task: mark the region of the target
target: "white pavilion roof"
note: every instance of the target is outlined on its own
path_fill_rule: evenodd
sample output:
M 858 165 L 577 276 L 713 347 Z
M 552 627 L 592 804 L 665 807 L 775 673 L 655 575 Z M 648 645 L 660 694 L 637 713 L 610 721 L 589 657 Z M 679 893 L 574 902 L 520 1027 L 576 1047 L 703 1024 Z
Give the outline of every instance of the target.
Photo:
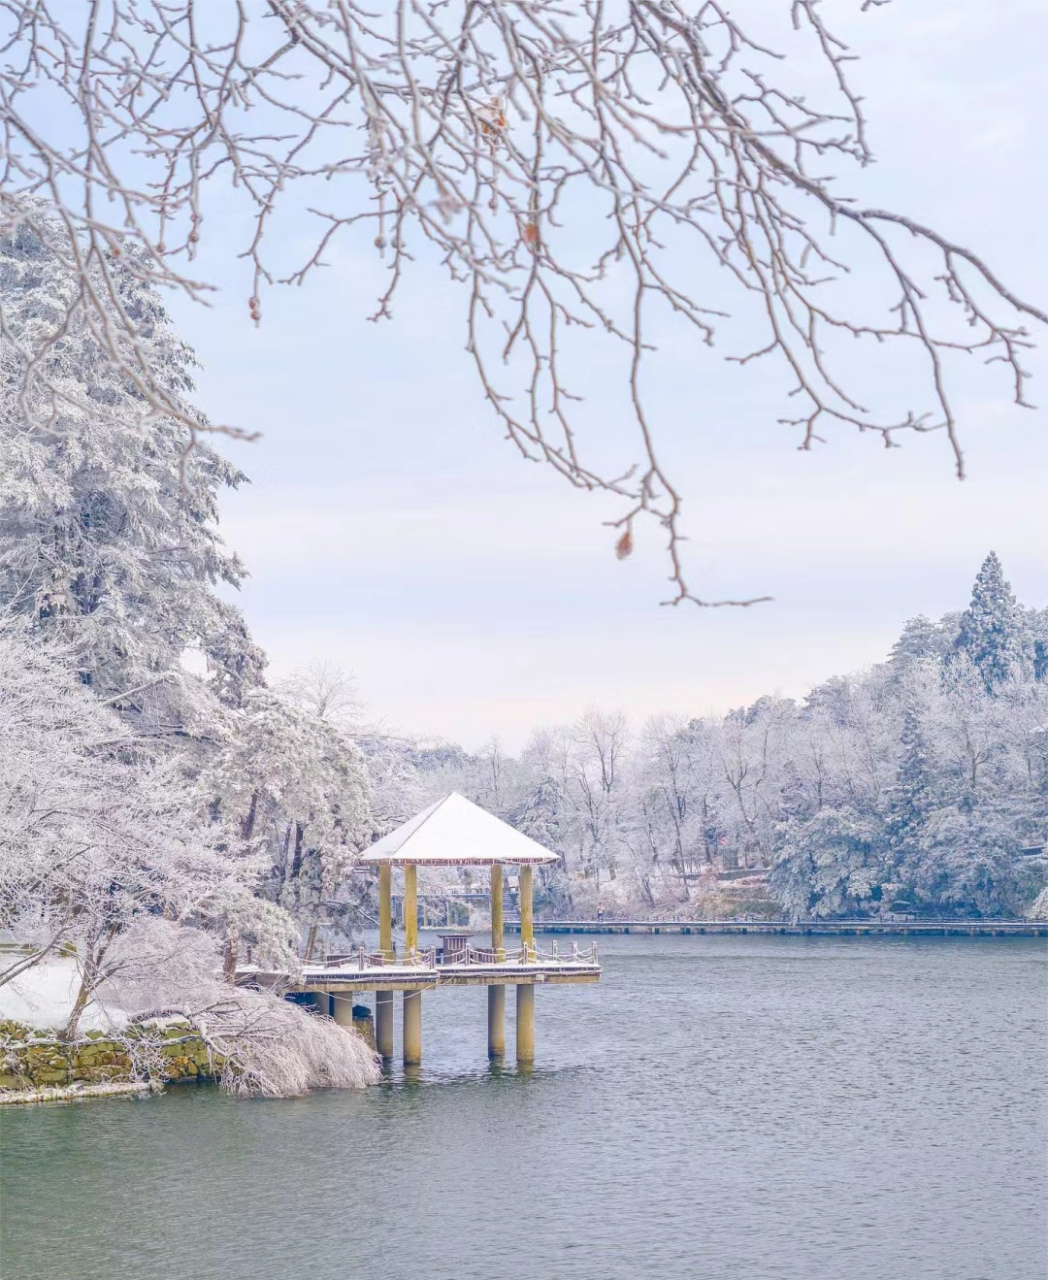
M 502 864 L 531 865 L 555 862 L 558 856 L 456 792 L 452 792 L 373 844 L 359 859 L 364 864 L 421 865 L 481 865 Z

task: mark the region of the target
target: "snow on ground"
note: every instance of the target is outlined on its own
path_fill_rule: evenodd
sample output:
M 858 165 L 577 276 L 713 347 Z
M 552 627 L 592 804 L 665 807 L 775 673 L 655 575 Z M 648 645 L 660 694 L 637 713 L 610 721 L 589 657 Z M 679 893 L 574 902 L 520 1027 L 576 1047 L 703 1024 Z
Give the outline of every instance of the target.
M 41 1029 L 61 1028 L 67 1020 L 75 999 L 78 983 L 78 976 L 75 961 L 64 956 L 34 966 L 18 977 L 0 987 L 0 1019 L 10 1019 Z M 107 1005 L 103 1006 L 92 1000 L 84 1011 L 80 1024 L 81 1031 L 120 1028 L 127 1020 L 122 1011 Z

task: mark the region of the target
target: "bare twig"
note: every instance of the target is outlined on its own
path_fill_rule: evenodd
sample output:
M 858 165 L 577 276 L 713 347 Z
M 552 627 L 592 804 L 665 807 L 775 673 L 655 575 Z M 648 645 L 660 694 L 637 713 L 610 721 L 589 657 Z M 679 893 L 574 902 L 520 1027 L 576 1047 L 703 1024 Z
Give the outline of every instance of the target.
M 65 256 L 76 285 L 55 322 L 36 333 L 14 332 L 0 313 L 0 338 L 22 377 L 21 409 L 28 422 L 53 427 L 71 390 L 51 375 L 48 355 L 75 317 L 88 317 L 101 351 L 119 365 L 149 412 L 177 418 L 191 444 L 200 430 L 243 431 L 197 420 L 149 362 L 120 294 L 117 257 L 155 283 L 205 302 L 212 286 L 191 273 L 197 250 L 210 228 L 207 194 L 227 184 L 246 197 L 253 221 L 241 252 L 253 273 L 248 313 L 258 323 L 265 293 L 278 283 L 301 283 L 322 265 L 335 237 L 365 231 L 390 271 L 372 318 L 389 318 L 404 275 L 422 257 L 435 258 L 463 291 L 466 346 L 485 396 L 514 446 L 582 489 L 605 491 L 623 500 L 616 553 L 629 554 L 638 517 L 654 517 L 666 539 L 673 604 L 752 604 L 752 600 L 706 601 L 690 591 L 681 554 L 681 495 L 663 466 L 645 403 L 643 373 L 660 311 L 711 346 L 726 309 L 705 304 L 709 279 L 696 280 L 696 260 L 757 304 L 766 335 L 738 364 L 776 357 L 792 379 L 790 424 L 808 449 L 836 423 L 876 434 L 890 447 L 902 431 L 945 431 L 961 476 L 964 460 L 948 386 L 951 357 L 971 353 L 1008 368 L 1015 403 L 1025 404 L 1025 318 L 1048 323 L 1047 315 L 1010 291 L 979 256 L 933 229 L 891 211 L 861 208 L 830 190 L 831 171 L 872 159 L 860 96 L 848 77 L 849 49 L 827 26 L 816 0 L 792 0 L 791 19 L 827 73 L 819 101 L 790 86 L 789 66 L 760 33 L 745 31 L 722 0 L 588 0 L 576 5 L 557 0 L 401 0 L 375 11 L 350 0 L 245 0 L 223 7 L 192 0 L 92 0 L 74 21 L 46 0 L 0 0 L 0 106 L 3 116 L 0 215 L 8 228 L 30 216 L 50 252 Z M 639 434 L 638 460 L 616 472 L 599 467 L 580 446 L 572 370 L 602 342 L 620 350 L 623 388 Z M 840 364 L 840 343 L 847 337 L 916 352 L 927 370 L 924 403 L 870 410 Z M 317 234 L 297 264 L 278 263 L 273 225 L 298 210 L 315 218 Z M 894 295 L 885 311 L 834 286 L 860 263 L 870 264 Z M 37 214 L 41 198 L 58 213 L 61 236 Z

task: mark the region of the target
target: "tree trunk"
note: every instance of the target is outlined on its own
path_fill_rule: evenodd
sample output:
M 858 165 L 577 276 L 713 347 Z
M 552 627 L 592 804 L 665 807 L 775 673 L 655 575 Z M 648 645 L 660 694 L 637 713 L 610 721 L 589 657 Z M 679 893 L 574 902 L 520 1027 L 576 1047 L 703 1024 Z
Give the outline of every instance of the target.
M 81 980 L 75 1001 L 62 1034 L 63 1039 L 75 1040 L 79 1027 L 79 1022 L 86 1006 L 106 975 L 101 970 L 102 961 L 116 934 L 116 929 L 109 929 L 100 938 L 96 938 L 93 946 L 89 942 L 85 949 L 85 959 L 81 974 Z
M 311 925 L 307 937 L 307 941 L 303 958 L 305 963 L 311 962 L 316 942 L 318 930 L 318 923 L 315 919 Z
M 226 981 L 232 984 L 235 982 L 235 977 L 238 960 L 238 944 L 235 936 L 231 933 L 226 940 L 223 955 L 223 975 Z
M 300 822 L 295 823 L 295 839 L 294 852 L 290 874 L 290 878 L 294 880 L 298 878 L 301 872 L 303 857 L 302 849 L 304 836 L 304 825 Z
M 251 840 L 253 833 L 257 815 L 257 809 L 259 797 L 259 793 L 256 789 L 252 795 L 248 812 L 243 821 L 242 826 L 241 835 L 245 843 Z

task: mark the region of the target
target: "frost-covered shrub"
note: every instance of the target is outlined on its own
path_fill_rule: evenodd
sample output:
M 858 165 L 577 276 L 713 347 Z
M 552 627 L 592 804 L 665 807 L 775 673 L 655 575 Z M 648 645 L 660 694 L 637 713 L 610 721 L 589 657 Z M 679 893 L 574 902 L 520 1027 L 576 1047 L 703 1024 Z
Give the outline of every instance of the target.
M 158 920 L 132 940 L 136 958 L 109 983 L 104 993 L 140 1023 L 160 1014 L 182 1016 L 223 1062 L 221 1082 L 232 1093 L 273 1097 L 294 1096 L 322 1087 L 360 1088 L 378 1080 L 378 1061 L 369 1046 L 352 1030 L 304 1010 L 273 993 L 232 986 L 221 978 L 221 957 L 214 939 L 199 930 Z

